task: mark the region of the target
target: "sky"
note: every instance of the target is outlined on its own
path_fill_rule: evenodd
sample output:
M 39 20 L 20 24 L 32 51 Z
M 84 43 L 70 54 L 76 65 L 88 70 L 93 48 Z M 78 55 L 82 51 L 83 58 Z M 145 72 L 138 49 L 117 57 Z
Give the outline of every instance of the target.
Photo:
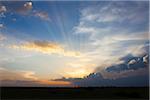
M 1 86 L 77 86 L 102 86 L 107 82 L 109 86 L 113 85 L 120 86 L 144 86 L 148 84 L 149 56 L 149 1 L 75 1 L 0 1 L 0 78 Z M 128 82 L 132 80 L 133 82 Z

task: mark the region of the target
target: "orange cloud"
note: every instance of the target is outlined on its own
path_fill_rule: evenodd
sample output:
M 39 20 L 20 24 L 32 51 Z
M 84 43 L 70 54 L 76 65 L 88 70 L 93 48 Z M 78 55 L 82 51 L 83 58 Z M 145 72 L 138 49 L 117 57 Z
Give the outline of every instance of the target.
M 14 70 L 16 71 L 12 70 L 9 70 L 2 67 L 0 67 L 0 80 L 21 80 L 19 79 L 24 80 L 31 80 L 29 81 L 34 80 L 38 80 L 38 78 L 35 74 L 35 72 L 31 71 L 20 71 Z
M 42 81 L 38 81 L 42 84 L 46 84 L 52 86 L 71 86 L 73 84 L 71 82 L 65 81 L 54 81 L 44 80 L 40 80 Z
M 27 78 L 28 79 L 36 80 L 39 79 L 35 76 L 35 72 L 29 71 L 27 73 L 26 71 L 23 75 L 23 77 Z
M 79 57 L 80 56 L 80 52 L 78 52 L 67 50 L 60 45 L 58 44 L 45 41 L 33 41 L 35 42 L 30 42 L 19 45 L 14 45 L 10 46 L 11 48 L 18 49 L 22 49 L 30 51 L 35 51 L 40 52 L 46 54 L 57 54 L 65 56 Z
M 17 71 L 6 69 L 2 67 L 0 67 L 0 82 L 3 84 L 0 84 L 0 86 L 71 86 L 72 84 L 71 82 L 63 81 L 54 81 L 39 79 L 38 76 L 36 76 L 35 72 L 31 71 L 19 71 L 19 70 Z

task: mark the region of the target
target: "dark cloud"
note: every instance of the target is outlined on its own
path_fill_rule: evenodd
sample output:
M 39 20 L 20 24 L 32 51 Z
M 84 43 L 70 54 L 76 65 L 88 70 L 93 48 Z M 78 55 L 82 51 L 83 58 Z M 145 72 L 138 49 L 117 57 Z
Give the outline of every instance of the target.
M 129 54 L 125 56 L 120 58 L 119 60 L 124 62 L 123 63 L 110 66 L 106 67 L 106 71 L 111 72 L 119 72 L 127 70 L 136 70 L 140 68 L 144 68 L 149 66 L 149 44 L 146 43 L 142 48 L 143 49 L 143 53 L 142 54 L 138 56 L 134 56 L 131 54 Z
M 131 54 L 127 54 L 127 55 L 121 58 L 120 59 L 120 60 L 126 62 L 124 63 L 128 63 L 130 60 L 134 59 L 138 59 L 138 57 L 135 57 Z
M 107 86 L 148 86 L 149 79 L 148 75 L 144 75 L 134 76 L 127 77 L 115 79 L 104 79 L 102 75 L 100 74 L 102 73 L 92 73 L 86 77 L 82 78 L 71 78 L 65 79 L 67 78 L 56 79 L 55 81 L 66 81 L 73 82 L 71 83 L 75 86 L 86 87 L 92 87 Z
M 62 77 L 64 78 L 53 80 L 56 81 L 66 81 L 73 82 L 71 83 L 75 86 L 87 87 L 106 86 L 148 86 L 149 84 L 149 67 L 148 69 L 149 63 L 149 55 L 147 54 L 140 57 L 134 57 L 134 56 L 130 54 L 126 56 L 121 58 L 122 61 L 124 61 L 124 63 L 120 64 L 113 65 L 108 67 L 104 71 L 89 74 L 89 75 L 83 78 L 68 78 Z M 99 68 L 98 66 L 97 70 Z
M 104 67 L 107 69 L 102 70 L 98 70 L 102 68 L 98 67 L 96 68 L 95 73 L 92 73 L 87 76 L 83 78 L 64 78 L 53 80 L 56 81 L 67 81 L 71 82 L 74 86 L 88 87 L 103 86 L 148 86 L 149 84 L 149 64 L 149 44 L 143 47 L 144 52 L 141 55 L 135 56 L 131 54 L 129 54 L 125 56 L 120 58 L 119 60 L 123 62 L 121 64 L 117 64 L 110 66 Z
M 82 78 L 67 78 L 63 77 L 59 79 L 55 79 L 51 81 L 65 81 L 74 82 L 82 80 Z
M 141 57 L 135 57 L 131 55 L 128 55 L 120 59 L 124 61 L 124 63 L 111 66 L 106 68 L 106 71 L 111 72 L 120 72 L 126 70 L 136 70 L 140 68 L 148 67 L 149 63 L 148 65 L 149 58 L 148 54 L 146 55 L 145 55 Z
M 119 64 L 117 65 L 111 66 L 107 68 L 106 67 L 106 71 L 111 72 L 118 72 L 126 70 L 128 70 L 128 66 L 125 64 Z

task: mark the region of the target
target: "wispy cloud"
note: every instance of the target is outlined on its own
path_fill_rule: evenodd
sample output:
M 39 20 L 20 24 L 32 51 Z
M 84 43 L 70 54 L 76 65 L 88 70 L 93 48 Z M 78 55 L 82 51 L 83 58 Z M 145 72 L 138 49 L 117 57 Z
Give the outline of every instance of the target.
M 38 11 L 34 10 L 33 12 L 33 16 L 38 17 L 43 20 L 50 21 L 50 18 L 48 13 L 44 11 Z
M 130 2 L 110 2 L 106 4 L 100 6 L 98 5 L 94 7 L 91 6 L 85 9 L 81 10 L 81 14 L 82 18 L 81 20 L 88 21 L 92 21 L 102 23 L 106 23 L 119 22 L 117 23 L 123 22 L 128 20 L 128 21 L 132 23 L 132 22 L 134 23 L 138 23 L 144 20 L 146 19 L 143 19 L 144 15 L 146 15 L 146 14 L 145 10 L 144 12 L 140 12 L 141 13 L 143 14 L 140 16 L 138 16 L 139 14 L 139 11 L 141 11 L 145 9 L 145 7 L 148 7 L 148 5 L 146 5 L 146 2 L 132 2 L 131 4 L 127 4 Z M 124 6 L 127 5 L 128 5 L 128 7 Z M 100 10 L 95 10 L 95 9 L 99 9 Z
M 28 71 L 30 72 L 25 72 L 23 75 L 24 77 L 30 79 L 35 80 L 39 79 L 35 76 L 34 77 L 35 73 L 36 72 L 34 72 Z
M 71 82 L 61 81 L 56 81 L 58 82 L 54 81 L 43 80 L 41 81 L 36 81 L 22 80 L 1 80 L 1 82 L 0 86 L 7 86 L 12 87 L 13 86 L 18 87 L 16 86 L 21 87 L 68 87 L 73 86 Z
M 144 48 L 149 45 L 148 15 L 149 13 L 148 8 L 148 4 L 140 2 L 110 2 L 106 3 L 102 2 L 97 2 L 93 5 L 89 4 L 83 7 L 79 6 L 79 12 L 72 12 L 70 17 L 69 15 L 71 11 L 77 10 L 75 8 L 67 10 L 66 8 L 61 8 L 62 14 L 58 13 L 57 9 L 48 6 L 40 7 L 40 3 L 29 1 L 20 2 L 16 1 L 16 2 L 10 2 L 10 4 L 4 3 L 4 5 L 0 6 L 0 12 L 2 15 L 15 16 L 17 17 L 11 20 L 6 16 L 8 19 L 5 23 L 0 23 L 0 28 L 4 28 L 4 25 L 8 26 L 7 30 L 2 31 L 6 31 L 7 39 L 9 41 L 2 41 L 6 39 L 6 37 L 0 34 L 0 45 L 4 43 L 4 45 L 0 51 L 1 53 L 0 61 L 1 65 L 7 65 L 11 68 L 18 69 L 22 68 L 25 69 L 33 69 L 37 71 L 41 74 L 41 77 L 48 78 L 53 78 L 53 73 L 55 74 L 54 77 L 64 76 L 65 77 L 72 77 L 74 78 L 87 76 L 90 73 L 96 71 L 102 73 L 104 78 L 114 78 L 125 77 L 132 74 L 139 75 L 145 72 L 145 67 L 142 69 L 138 67 L 134 68 L 131 64 L 139 63 L 134 59 L 130 60 L 127 64 L 122 58 L 129 54 L 130 54 L 136 57 L 140 55 L 146 54 L 147 52 Z M 23 71 L 21 72 L 15 72 L 14 80 L 17 75 L 19 79 L 37 80 L 36 72 L 32 71 Z M 108 72 L 104 70 L 111 67 L 115 65 L 118 65 L 114 67 L 115 71 L 114 71 Z M 46 80 L 40 80 L 40 82 L 48 84 L 60 84 L 53 82 L 49 82 Z M 125 63 L 127 68 L 120 71 L 120 66 Z M 143 62 L 148 62 L 147 59 L 148 55 L 143 57 Z M 47 24 L 42 22 L 41 21 L 48 22 L 52 20 L 56 23 L 51 23 Z M 37 20 L 41 22 L 39 25 L 35 25 Z M 52 71 L 52 76 L 48 77 L 47 73 L 51 73 Z M 16 28 L 21 27 L 16 31 L 11 30 Z M 9 25 L 7 24 L 13 21 L 13 24 Z M 50 42 L 51 39 L 57 42 Z M 25 25 L 29 25 L 29 27 L 24 27 Z M 53 27 L 44 27 L 48 25 Z M 119 66 L 119 72 L 116 71 Z M 15 6 L 10 6 L 11 3 Z M 71 84 L 69 83 L 62 83 L 63 84 Z M 45 33 L 47 34 L 41 34 L 41 32 Z M 43 40 L 50 40 L 48 41 L 41 41 Z M 9 73 L 9 77 L 12 77 Z M 31 21 L 28 23 L 29 19 Z M 35 32 L 36 34 L 31 33 Z M 35 68 L 32 66 L 36 66 Z M 33 41 L 38 40 L 40 41 Z
M 148 86 L 148 73 L 149 75 L 148 68 L 149 64 L 148 63 L 149 59 L 149 55 L 147 54 L 148 55 L 135 57 L 130 55 L 129 55 L 121 59 L 124 60 L 126 60 L 125 61 L 119 64 L 111 65 L 113 66 L 106 67 L 106 69 L 101 70 L 101 69 L 99 66 L 96 70 L 95 68 L 95 72 L 92 73 L 85 76 L 81 78 L 75 77 L 63 77 L 59 79 L 55 79 L 52 81 L 63 81 L 72 82 L 73 85 L 78 86 L 84 86 L 82 87 L 91 86 Z M 79 73 L 80 73 L 84 72 L 80 69 Z M 74 73 L 73 71 L 72 73 Z
M 144 26 L 147 19 L 148 21 L 148 15 L 147 4 L 143 3 L 140 3 L 136 2 L 128 6 L 124 6 L 128 4 L 128 2 L 121 2 L 123 3 L 115 2 L 110 2 L 104 5 L 88 6 L 80 10 L 80 14 L 81 13 L 78 25 L 74 27 L 74 34 L 81 36 L 79 35 L 87 36 L 87 41 L 85 45 L 87 45 L 85 47 L 87 51 L 83 52 L 88 56 L 86 57 L 92 60 L 95 64 L 101 63 L 102 68 L 106 66 L 106 65 L 110 65 L 117 62 L 120 62 L 119 58 L 128 54 L 139 55 L 144 53 L 144 52 L 142 48 L 146 45 L 145 43 L 149 41 L 148 34 L 148 29 L 143 28 L 145 29 L 144 30 L 139 28 L 141 26 L 138 24 L 144 24 Z M 137 20 L 137 16 L 139 16 L 140 14 L 140 17 L 138 17 L 138 21 L 135 20 Z
M 0 29 L 4 28 L 4 25 L 2 24 L 0 24 Z
M 7 39 L 6 36 L 5 36 L 1 34 L 0 35 L 0 41 L 6 40 Z
M 0 18 L 4 18 L 5 16 L 5 14 L 3 14 L 7 11 L 6 6 L 0 4 Z
M 88 75 L 81 78 L 73 77 L 63 77 L 59 79 L 55 79 L 54 81 L 63 81 L 72 82 L 73 85 L 78 86 L 113 86 L 148 86 L 148 76 L 149 72 L 148 71 L 149 62 L 149 58 L 148 51 L 147 53 L 139 56 L 135 56 L 131 55 L 131 54 L 121 58 L 119 59 L 123 61 L 119 63 L 121 64 L 115 64 L 108 66 L 106 66 L 106 69 L 101 69 L 101 67 L 100 66 L 96 68 L 94 72 Z M 80 67 L 80 71 L 77 71 L 78 72 L 81 74 L 84 72 Z M 75 74 L 75 69 L 73 73 L 73 71 L 70 73 Z M 75 76 L 77 76 L 76 74 Z M 107 64 L 107 61 L 106 62 Z
M 26 86 L 24 87 L 28 86 L 26 87 L 30 86 L 32 87 L 47 86 L 71 86 L 71 83 L 69 82 L 64 81 L 60 81 L 56 82 L 57 81 L 51 81 L 47 80 L 39 79 L 35 73 L 36 72 L 30 71 L 15 70 L 11 70 L 1 67 L 0 68 L 0 74 L 1 72 L 0 79 L 0 86 Z
M 1 77 L 0 75 L 1 79 L 0 80 L 20 80 L 18 79 L 23 80 L 37 80 L 38 79 L 36 75 L 35 76 L 35 72 L 29 71 L 19 71 L 21 70 L 17 71 L 18 70 L 14 71 L 16 70 L 10 70 L 3 67 L 0 67 L 0 69 Z
M 59 44 L 54 43 L 46 41 L 33 41 L 35 42 L 30 42 L 19 45 L 13 45 L 9 47 L 16 49 L 21 49 L 31 51 L 35 51 L 47 54 L 56 54 L 65 56 L 78 57 L 80 56 L 80 52 L 72 51 L 66 49 L 62 46 Z

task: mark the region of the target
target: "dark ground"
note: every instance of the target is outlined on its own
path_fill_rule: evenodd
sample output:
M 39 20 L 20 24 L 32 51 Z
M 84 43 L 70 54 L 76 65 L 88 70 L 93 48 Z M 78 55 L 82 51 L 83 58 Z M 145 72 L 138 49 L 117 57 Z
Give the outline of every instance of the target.
M 131 99 L 131 100 L 135 99 L 135 100 L 139 99 L 143 100 L 144 99 L 149 99 L 149 87 L 97 87 L 79 88 L 60 88 L 42 87 L 1 87 L 1 100 L 6 100 L 19 99 L 36 99 L 34 100 L 41 99 L 115 99 Z

